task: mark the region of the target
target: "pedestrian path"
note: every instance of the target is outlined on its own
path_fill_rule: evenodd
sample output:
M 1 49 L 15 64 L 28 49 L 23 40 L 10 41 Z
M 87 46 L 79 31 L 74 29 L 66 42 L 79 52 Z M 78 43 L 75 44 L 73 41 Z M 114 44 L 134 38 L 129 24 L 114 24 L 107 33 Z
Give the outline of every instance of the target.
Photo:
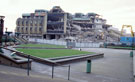
M 29 77 L 27 75 L 27 70 L 20 69 L 16 68 L 9 67 L 1 65 L 0 66 L 0 82 L 71 82 L 69 81 L 74 82 L 72 81 L 79 82 L 133 82 L 133 59 L 134 58 L 130 57 L 130 50 L 113 49 L 101 48 L 82 48 L 83 51 L 86 51 L 100 53 L 104 53 L 104 58 L 93 60 L 92 61 L 92 72 L 89 74 L 86 73 L 86 67 L 87 61 L 75 63 L 71 64 L 71 72 L 70 81 L 66 80 L 67 78 L 67 68 L 59 67 L 60 66 L 55 67 L 54 74 L 54 79 L 51 79 L 51 74 L 52 68 L 49 66 L 35 62 L 32 63 L 32 70 Z
M 83 51 L 86 51 L 100 53 L 104 53 L 104 58 L 96 59 L 97 60 L 92 60 L 92 69 L 90 74 L 86 73 L 86 66 L 87 62 L 86 61 L 82 62 L 74 63 L 70 64 L 71 66 L 71 70 L 70 79 L 75 81 L 78 82 L 133 82 L 133 59 L 134 58 L 130 57 L 130 50 L 111 49 L 101 48 L 82 48 Z M 50 75 L 51 69 L 52 68 L 46 65 L 41 64 L 34 62 L 33 65 L 33 70 L 43 74 Z M 66 79 L 67 77 L 67 68 L 59 67 L 55 67 L 55 72 L 54 76 Z
M 27 76 L 27 70 L 17 68 L 1 65 L 0 66 L 0 82 L 72 82 L 74 81 L 69 81 L 64 79 L 58 78 L 56 78 L 56 77 L 52 79 L 51 76 L 46 75 L 31 71 L 30 74 L 30 76 Z

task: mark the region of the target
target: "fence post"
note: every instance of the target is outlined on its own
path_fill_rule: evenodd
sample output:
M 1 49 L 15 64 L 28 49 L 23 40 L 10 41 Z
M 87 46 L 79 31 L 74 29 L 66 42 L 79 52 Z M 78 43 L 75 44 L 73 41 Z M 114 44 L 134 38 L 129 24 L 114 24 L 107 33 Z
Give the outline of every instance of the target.
M 28 55 L 28 59 L 27 70 L 27 74 L 29 77 L 29 65 L 30 55 Z
M 52 65 L 52 80 L 54 76 L 54 65 Z
M 68 73 L 68 80 L 70 80 L 70 66 L 69 64 Z

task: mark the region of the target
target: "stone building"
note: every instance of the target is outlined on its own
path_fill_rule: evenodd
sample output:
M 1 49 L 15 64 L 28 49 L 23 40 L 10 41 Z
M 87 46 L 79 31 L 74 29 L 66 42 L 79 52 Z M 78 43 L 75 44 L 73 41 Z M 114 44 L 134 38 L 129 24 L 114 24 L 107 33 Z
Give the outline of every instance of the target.
M 106 24 L 106 19 L 101 18 L 100 15 L 99 15 L 95 13 L 89 13 L 85 15 L 82 13 L 76 13 L 73 15 L 69 13 L 64 12 L 59 6 L 54 6 L 50 11 L 46 10 L 35 10 L 35 12 L 33 13 L 28 13 L 22 14 L 22 18 L 18 18 L 16 22 L 16 31 L 17 33 L 21 33 L 21 36 L 24 37 L 28 38 L 31 37 L 41 38 L 48 39 L 64 39 L 71 36 L 72 37 L 76 37 L 76 38 L 83 34 L 86 35 L 86 31 L 88 35 L 93 36 L 99 33 L 98 31 L 103 30 L 108 30 L 109 27 L 111 27 L 111 25 Z M 102 32 L 103 34 L 103 31 Z
M 35 10 L 35 13 L 28 13 L 22 14 L 22 18 L 18 18 L 16 22 L 16 32 L 21 33 L 22 38 L 23 37 L 27 37 L 25 38 L 30 37 L 42 38 L 49 39 L 58 39 L 65 36 L 66 30 L 67 14 L 68 13 L 66 13 L 58 6 L 54 6 L 50 11 L 44 10 Z

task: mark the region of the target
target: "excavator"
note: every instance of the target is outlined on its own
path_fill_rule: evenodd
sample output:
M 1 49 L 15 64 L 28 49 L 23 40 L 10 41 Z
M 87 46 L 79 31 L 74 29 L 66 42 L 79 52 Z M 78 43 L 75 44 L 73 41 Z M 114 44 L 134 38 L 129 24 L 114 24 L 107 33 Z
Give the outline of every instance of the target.
M 131 31 L 132 40 L 131 38 L 132 42 L 128 41 L 128 38 L 126 42 L 130 42 L 132 46 L 132 51 L 130 51 L 130 57 L 133 57 L 133 53 L 134 45 L 134 38 L 135 40 L 134 35 L 133 29 L 131 25 L 123 25 L 122 28 L 121 32 L 121 36 L 122 36 L 123 30 L 126 26 L 126 28 L 131 28 L 130 33 Z
M 121 32 L 121 36 L 123 36 L 123 30 L 126 26 L 126 28 L 131 28 L 130 33 L 131 31 L 131 36 L 134 37 L 134 34 L 133 29 L 131 25 L 123 25 L 122 28 Z
M 121 41 L 120 39 L 121 43 L 127 44 L 125 45 L 132 44 L 134 43 L 134 34 L 133 30 L 132 25 L 124 25 L 122 26 L 121 35 Z M 132 37 L 125 37 L 123 36 L 123 32 L 124 28 L 130 28 L 131 36 Z M 132 43 L 131 41 L 132 39 Z

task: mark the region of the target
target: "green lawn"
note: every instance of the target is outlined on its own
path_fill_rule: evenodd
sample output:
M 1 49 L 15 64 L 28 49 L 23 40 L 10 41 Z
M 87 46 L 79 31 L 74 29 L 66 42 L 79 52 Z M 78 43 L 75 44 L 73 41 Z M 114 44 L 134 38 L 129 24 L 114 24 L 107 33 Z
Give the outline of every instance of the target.
M 109 46 L 109 48 L 115 48 L 126 49 L 132 49 L 132 47 L 127 47 L 115 46 Z M 133 48 L 134 50 L 135 48 L 135 47 Z
M 19 45 L 19 47 L 40 47 L 53 48 L 65 48 L 65 46 L 56 45 L 44 44 L 21 44 L 23 45 Z
M 23 53 L 38 57 L 45 58 L 59 57 L 64 56 L 70 56 L 75 55 L 88 54 L 94 54 L 94 52 L 89 52 L 76 50 L 68 49 L 16 49 L 19 51 L 23 52 Z

